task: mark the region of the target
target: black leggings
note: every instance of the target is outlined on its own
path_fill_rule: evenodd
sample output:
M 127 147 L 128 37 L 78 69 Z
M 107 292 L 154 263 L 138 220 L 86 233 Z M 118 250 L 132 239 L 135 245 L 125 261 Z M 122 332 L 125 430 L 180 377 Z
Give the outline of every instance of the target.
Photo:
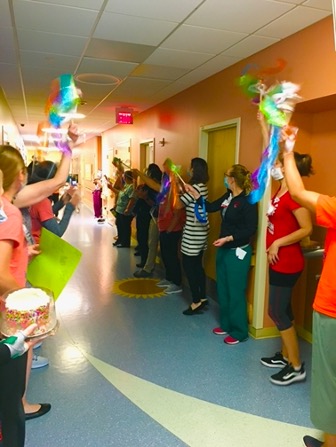
M 192 298 L 194 303 L 199 303 L 201 299 L 206 299 L 206 278 L 203 266 L 203 251 L 196 256 L 189 256 L 182 253 L 182 260 L 183 266 L 189 285 L 192 294 Z
M 291 304 L 292 290 L 301 273 L 301 272 L 293 274 L 287 274 L 276 272 L 269 268 L 269 306 L 268 313 L 280 332 L 292 327 L 294 318 Z

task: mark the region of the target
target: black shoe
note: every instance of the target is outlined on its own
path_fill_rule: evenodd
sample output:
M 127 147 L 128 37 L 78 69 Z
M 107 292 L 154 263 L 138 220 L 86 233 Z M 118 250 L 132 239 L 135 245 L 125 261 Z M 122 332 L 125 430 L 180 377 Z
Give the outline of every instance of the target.
M 194 309 L 190 306 L 184 311 L 183 312 L 184 315 L 191 315 L 200 314 L 203 312 L 199 312 L 204 308 L 205 304 L 201 302 L 201 303 L 198 307 Z
M 270 380 L 273 384 L 282 386 L 286 385 L 290 385 L 291 383 L 305 381 L 306 379 L 306 372 L 304 367 L 304 363 L 303 362 L 299 371 L 296 371 L 293 366 L 289 364 L 283 368 L 280 372 L 271 376 Z
M 324 442 L 320 441 L 317 439 L 307 435 L 303 437 L 303 441 L 305 446 L 308 447 L 322 447 L 323 443 Z
M 134 254 L 134 256 L 141 256 L 141 254 L 137 251 L 135 251 Z
M 205 306 L 209 305 L 209 303 L 208 299 L 201 299 L 201 304 L 202 302 Z
M 50 411 L 51 407 L 52 406 L 48 403 L 42 403 L 41 405 L 40 403 L 40 408 L 39 410 L 32 413 L 26 413 L 25 416 L 25 420 L 29 420 L 32 419 L 37 418 L 44 415 Z
M 285 359 L 284 358 L 281 352 L 276 352 L 274 356 L 272 357 L 268 357 L 266 358 L 264 357 L 260 359 L 260 362 L 265 366 L 273 368 L 282 368 L 288 365 L 288 361 Z

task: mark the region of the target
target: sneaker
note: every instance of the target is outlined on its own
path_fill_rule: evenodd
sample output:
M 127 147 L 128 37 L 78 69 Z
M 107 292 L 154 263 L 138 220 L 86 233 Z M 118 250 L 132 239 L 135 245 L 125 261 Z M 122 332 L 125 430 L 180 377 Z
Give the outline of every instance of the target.
M 236 339 L 233 337 L 229 335 L 224 339 L 224 343 L 225 343 L 229 345 L 234 345 L 240 343 L 242 341 L 246 341 L 248 339 L 246 338 L 245 340 L 241 340 L 241 341 L 237 339 Z
M 160 281 L 156 284 L 158 287 L 169 287 L 172 283 L 169 281 L 165 279 L 163 279 Z
M 272 368 L 282 368 L 288 365 L 288 361 L 284 358 L 281 352 L 276 352 L 274 356 L 272 357 L 264 357 L 260 359 L 260 362 L 265 366 Z
M 34 350 L 40 348 L 42 345 L 42 341 L 40 342 L 35 344 L 33 347 Z
M 321 447 L 323 444 L 323 442 L 318 440 L 317 439 L 307 435 L 303 437 L 303 441 L 305 446 L 308 447 Z
M 182 292 L 182 287 L 177 285 L 173 283 L 166 287 L 165 292 L 167 294 L 171 294 L 178 293 Z
M 304 367 L 304 363 L 302 363 L 301 367 L 302 368 L 298 371 L 297 372 L 291 364 L 286 365 L 280 372 L 271 376 L 270 381 L 274 384 L 282 386 L 288 385 L 295 382 L 305 381 L 306 377 L 306 373 Z
M 147 278 L 152 277 L 152 273 L 150 273 L 142 269 L 137 271 L 133 274 L 134 277 L 139 278 Z
M 217 327 L 213 329 L 212 332 L 216 335 L 227 335 L 227 332 L 223 330 L 219 327 Z
M 49 364 L 49 360 L 46 358 L 41 356 L 35 355 L 33 357 L 32 364 L 31 368 L 34 369 L 41 368 L 46 366 Z

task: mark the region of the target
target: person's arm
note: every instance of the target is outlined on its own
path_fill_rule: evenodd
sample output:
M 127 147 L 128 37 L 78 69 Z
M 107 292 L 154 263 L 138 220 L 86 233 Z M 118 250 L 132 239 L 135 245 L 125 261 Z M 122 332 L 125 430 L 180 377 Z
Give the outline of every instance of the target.
M 293 232 L 274 241 L 271 245 L 267 250 L 269 263 L 274 264 L 279 260 L 278 254 L 280 247 L 291 245 L 300 241 L 311 234 L 313 229 L 311 217 L 309 211 L 305 208 L 301 207 L 292 211 L 298 223 L 300 228 Z
M 9 290 L 21 288 L 20 286 L 12 274 L 10 270 L 10 261 L 11 263 L 14 241 L 10 240 L 0 240 L 0 296 L 9 291 Z
M 157 192 L 160 192 L 161 186 L 161 185 L 151 178 L 146 175 L 140 171 L 136 169 L 132 170 L 135 172 L 138 177 L 152 189 Z
M 67 203 L 64 210 L 62 219 L 58 222 L 56 218 L 49 219 L 41 222 L 42 226 L 57 236 L 62 237 L 66 230 L 69 224 L 72 215 L 77 206 L 80 201 L 80 196 L 77 194 L 75 194 L 69 203 Z
M 294 152 L 284 153 L 283 157 L 284 161 L 285 177 L 289 192 L 292 198 L 301 205 L 306 208 L 315 213 L 317 201 L 320 194 L 315 192 L 306 190 L 304 184 L 300 175 L 297 169 L 294 157 Z
M 204 201 L 206 210 L 209 213 L 218 212 L 221 208 L 221 206 L 225 197 L 225 195 L 223 195 L 223 196 L 219 198 L 212 202 L 207 201 L 207 200 Z M 185 183 L 184 187 L 187 193 L 194 197 L 197 203 L 201 206 L 202 206 L 202 198 L 200 192 L 193 187 L 192 185 L 186 184 Z M 183 208 L 178 206 L 177 206 L 177 208 Z
M 67 179 L 69 172 L 71 161 L 71 150 L 69 145 L 67 145 L 68 152 L 62 152 L 62 157 L 56 173 L 52 179 L 44 180 L 43 181 L 25 186 L 16 196 L 13 203 L 19 208 L 28 207 L 39 202 L 45 198 L 50 196 L 55 191 L 64 185 Z M 68 134 L 74 143 L 78 138 L 77 125 L 69 125 Z
M 283 149 L 283 154 L 285 177 L 289 192 L 292 198 L 301 205 L 315 213 L 317 201 L 320 194 L 312 191 L 307 191 L 297 168 L 294 156 L 294 148 L 296 140 L 296 136 L 298 129 L 292 128 L 288 126 L 287 128 L 283 129 L 282 133 Z

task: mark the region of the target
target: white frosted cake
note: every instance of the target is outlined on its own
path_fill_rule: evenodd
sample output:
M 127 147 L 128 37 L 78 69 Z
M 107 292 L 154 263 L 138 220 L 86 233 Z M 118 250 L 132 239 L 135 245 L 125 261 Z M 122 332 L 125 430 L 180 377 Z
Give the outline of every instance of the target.
M 26 288 L 11 292 L 6 296 L 2 305 L 2 326 L 1 331 L 4 335 L 9 336 L 14 334 L 19 330 L 24 329 L 33 323 L 39 325 L 33 334 L 34 336 L 43 334 L 54 328 L 56 324 L 56 318 L 53 298 L 47 293 L 44 290 L 35 288 Z

